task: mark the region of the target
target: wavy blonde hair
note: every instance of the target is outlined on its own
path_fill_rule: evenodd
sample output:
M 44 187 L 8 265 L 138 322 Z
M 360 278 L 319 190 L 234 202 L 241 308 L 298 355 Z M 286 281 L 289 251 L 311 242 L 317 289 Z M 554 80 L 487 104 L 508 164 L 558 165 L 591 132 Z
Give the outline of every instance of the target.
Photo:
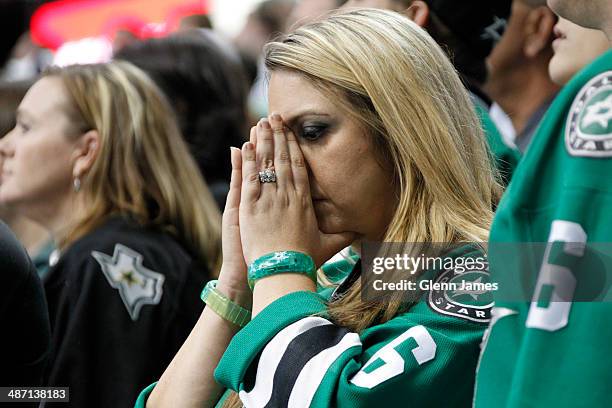
M 101 224 L 110 216 L 120 214 L 129 216 L 142 225 L 153 225 L 175 236 L 201 260 L 207 262 L 213 275 L 217 275 L 221 261 L 221 215 L 183 140 L 169 104 L 159 89 L 144 72 L 127 62 L 111 62 L 106 64 L 75 65 L 62 68 L 54 67 L 45 72 L 43 76 L 59 78 L 72 102 L 66 109 L 75 130 L 73 138 L 79 137 L 84 131 L 97 130 L 100 139 L 98 155 L 90 170 L 82 178 L 81 194 L 84 200 L 85 214 L 61 240 L 60 247 L 66 247 Z
M 335 13 L 320 21 L 308 24 L 265 47 L 265 64 L 270 71 L 285 70 L 300 73 L 331 98 L 359 123 L 370 136 L 382 163 L 391 163 L 398 204 L 384 238 L 385 242 L 442 243 L 482 242 L 487 240 L 494 208 L 501 194 L 499 177 L 493 167 L 485 137 L 471 100 L 455 69 L 441 48 L 425 31 L 408 19 L 394 12 L 371 9 L 353 9 Z M 390 306 L 361 301 L 358 281 L 341 300 L 330 303 L 329 310 L 331 317 L 340 324 L 359 331 L 374 323 L 387 321 L 397 314 L 400 306 L 398 301 Z

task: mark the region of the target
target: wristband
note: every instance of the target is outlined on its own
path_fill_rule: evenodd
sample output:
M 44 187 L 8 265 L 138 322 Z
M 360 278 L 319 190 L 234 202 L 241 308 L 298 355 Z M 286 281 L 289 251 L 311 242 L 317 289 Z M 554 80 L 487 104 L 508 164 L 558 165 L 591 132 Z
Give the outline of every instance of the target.
M 302 274 L 308 276 L 313 282 L 317 281 L 315 264 L 310 256 L 300 252 L 292 251 L 281 251 L 264 255 L 256 259 L 248 268 L 248 281 L 249 287 L 253 290 L 256 281 L 265 277 L 283 273 L 293 273 Z
M 251 319 L 251 311 L 248 310 L 233 302 L 228 298 L 216 289 L 218 280 L 211 280 L 206 285 L 202 291 L 200 296 L 203 302 L 214 312 L 224 319 L 240 327 L 244 327 Z

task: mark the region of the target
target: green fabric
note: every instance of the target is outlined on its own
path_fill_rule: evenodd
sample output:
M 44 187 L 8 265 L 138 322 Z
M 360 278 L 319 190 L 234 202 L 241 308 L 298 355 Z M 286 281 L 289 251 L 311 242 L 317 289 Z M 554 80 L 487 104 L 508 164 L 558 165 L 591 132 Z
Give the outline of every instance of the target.
M 278 333 L 279 329 L 284 327 L 304 317 L 325 313 L 324 299 L 312 292 L 294 292 L 276 300 L 262 311 L 233 338 L 228 347 L 214 373 L 216 381 L 231 389 L 236 390 L 240 389 L 240 383 L 252 361 L 263 346 Z
M 612 134 L 612 119 L 610 81 L 612 77 L 612 51 L 608 51 L 574 77 L 561 91 L 542 122 L 526 155 L 518 167 L 497 211 L 491 231 L 489 260 L 492 280 L 500 282 L 500 291 L 494 295 L 498 321 L 494 319 L 478 371 L 475 407 L 597 407 L 610 406 L 610 385 L 612 381 L 612 364 L 608 354 L 612 338 L 612 303 L 576 302 L 563 304 L 545 299 L 559 287 L 553 284 L 544 285 L 534 302 L 508 298 L 502 283 L 518 285 L 518 280 L 525 271 L 525 263 L 532 260 L 521 256 L 513 257 L 504 256 L 494 248 L 505 243 L 547 242 L 552 231 L 559 231 L 565 227 L 567 239 L 559 239 L 560 244 L 569 240 L 580 242 L 585 237 L 576 231 L 584 230 L 587 243 L 612 243 L 612 184 L 609 177 L 612 172 L 612 154 L 609 141 L 603 141 Z M 570 255 L 535 259 L 535 275 L 545 261 L 548 270 L 558 270 L 561 265 L 578 281 L 578 288 L 593 276 L 593 269 L 576 267 L 590 258 L 588 250 L 584 256 Z M 587 133 L 600 132 L 594 139 L 578 144 L 576 129 Z M 605 102 L 593 108 L 591 97 Z M 598 81 L 606 77 L 610 78 L 597 85 Z
M 310 406 L 315 407 L 370 407 L 382 403 L 389 406 L 404 406 L 408 401 L 416 406 L 470 406 L 472 401 L 475 370 L 479 352 L 479 344 L 486 325 L 439 313 L 432 309 L 425 298 L 408 311 L 397 316 L 388 322 L 370 327 L 359 334 L 348 334 L 357 338 L 360 343 L 349 347 L 338 356 L 318 384 Z M 296 292 L 278 299 L 267 307 L 240 332 L 234 337 L 215 372 L 216 381 L 236 391 L 245 391 L 244 380 L 248 370 L 254 370 L 252 364 L 269 342 L 290 324 L 313 315 L 325 316 L 325 298 L 313 292 Z M 383 360 L 376 359 L 369 361 L 375 354 L 386 346 L 386 357 L 391 353 L 404 362 L 400 372 L 370 388 L 351 382 L 361 370 L 364 378 L 371 377 L 372 373 L 385 365 Z M 413 336 L 424 331 L 434 342 L 435 356 L 419 365 L 416 358 L 419 348 L 426 349 L 430 344 L 420 347 Z M 330 266 L 350 271 L 350 262 L 344 261 L 347 265 L 334 264 Z M 388 345 L 393 341 L 395 354 Z
M 133 408 L 146 408 L 146 403 L 148 398 L 158 382 L 154 382 L 141 391 Z M 231 394 L 231 390 L 226 390 L 219 400 L 215 406 L 215 408 L 222 408 L 225 401 Z
M 471 405 L 475 369 L 479 351 L 479 344 L 486 325 L 439 313 L 433 310 L 425 298 L 408 311 L 383 324 L 370 327 L 359 334 L 349 334 L 361 342 L 345 350 L 333 362 L 316 388 L 310 407 L 370 407 L 382 403 L 391 406 L 404 406 L 408 399 L 416 406 L 467 406 Z M 220 407 L 231 390 L 244 391 L 244 377 L 254 361 L 266 345 L 285 328 L 291 324 L 313 315 L 326 317 L 326 302 L 333 288 L 327 288 L 322 293 L 296 292 L 279 298 L 263 310 L 234 337 L 215 371 L 215 380 L 228 388 L 216 407 Z M 404 362 L 402 372 L 384 381 L 370 389 L 351 382 L 360 370 L 367 376 L 385 365 L 382 360 L 377 360 L 373 356 L 387 345 L 387 356 L 393 341 L 398 342 L 393 348 L 399 357 Z M 435 345 L 435 357 L 420 364 L 415 360 L 421 348 L 414 338 L 424 331 L 430 336 Z M 355 259 L 345 260 L 327 264 L 323 268 L 325 272 L 332 270 L 336 274 L 329 279 L 339 283 L 352 271 Z M 144 408 L 146 399 L 156 384 L 152 384 L 141 393 L 135 407 Z M 481 252 L 469 248 L 458 250 L 453 256 L 472 256 Z
M 359 256 L 350 250 L 348 258 L 333 262 L 329 262 L 325 264 L 321 267 L 326 277 L 331 283 L 335 284 L 339 284 L 351 271 L 359 259 Z
M 508 146 L 503 140 L 501 134 L 492 120 L 487 110 L 477 103 L 474 106 L 479 117 L 491 152 L 495 161 L 495 164 L 502 177 L 503 182 L 508 185 L 518 164 L 521 158 L 521 154 L 516 148 Z

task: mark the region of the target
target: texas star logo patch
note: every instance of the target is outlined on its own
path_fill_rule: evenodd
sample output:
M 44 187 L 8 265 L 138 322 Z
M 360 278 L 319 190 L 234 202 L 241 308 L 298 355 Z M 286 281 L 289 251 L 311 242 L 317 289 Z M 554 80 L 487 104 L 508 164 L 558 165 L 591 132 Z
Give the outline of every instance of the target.
M 488 268 L 484 269 L 474 269 L 459 273 L 451 269 L 440 274 L 435 281 L 435 284 L 440 284 L 440 287 L 452 287 L 452 289 L 430 289 L 428 296 L 428 305 L 435 311 L 441 314 L 453 316 L 471 321 L 482 323 L 488 323 L 491 318 L 491 309 L 493 305 L 492 291 L 486 290 L 482 287 L 489 282 L 489 275 Z
M 595 77 L 583 87 L 575 98 L 568 116 L 566 125 L 565 138 L 566 147 L 570 155 L 586 157 L 612 157 L 612 71 L 608 71 Z
M 146 304 L 157 304 L 160 302 L 163 292 L 164 275 L 148 269 L 142 265 L 143 258 L 141 254 L 121 244 L 116 244 L 114 248 L 114 252 L 112 257 L 97 251 L 92 251 L 92 255 L 100 265 L 103 273 L 112 288 L 117 289 L 122 300 L 132 320 L 137 321 L 141 308 Z

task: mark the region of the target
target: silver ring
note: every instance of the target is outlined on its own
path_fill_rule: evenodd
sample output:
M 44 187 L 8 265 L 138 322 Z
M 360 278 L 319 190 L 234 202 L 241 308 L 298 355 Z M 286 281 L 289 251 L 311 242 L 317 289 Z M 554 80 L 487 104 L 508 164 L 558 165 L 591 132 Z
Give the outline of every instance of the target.
M 275 170 L 273 167 L 271 168 L 267 168 L 263 171 L 259 171 L 259 179 L 261 183 L 273 183 L 277 181 Z

